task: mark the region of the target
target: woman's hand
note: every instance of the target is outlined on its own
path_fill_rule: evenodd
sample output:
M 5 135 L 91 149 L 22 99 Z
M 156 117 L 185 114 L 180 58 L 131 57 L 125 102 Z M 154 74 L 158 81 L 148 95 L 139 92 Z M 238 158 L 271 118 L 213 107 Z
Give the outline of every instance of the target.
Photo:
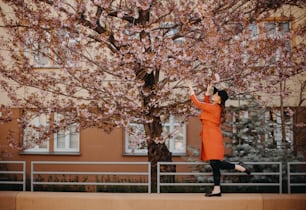
M 195 93 L 192 86 L 192 83 L 188 81 L 187 84 L 187 85 L 189 89 L 189 93 L 190 95 L 194 95 Z
M 210 95 L 212 91 L 213 85 L 212 87 L 212 83 L 209 83 L 207 87 L 207 89 L 205 95 Z
M 212 84 L 216 84 L 220 82 L 220 77 L 218 73 L 215 73 L 213 77 L 211 82 Z

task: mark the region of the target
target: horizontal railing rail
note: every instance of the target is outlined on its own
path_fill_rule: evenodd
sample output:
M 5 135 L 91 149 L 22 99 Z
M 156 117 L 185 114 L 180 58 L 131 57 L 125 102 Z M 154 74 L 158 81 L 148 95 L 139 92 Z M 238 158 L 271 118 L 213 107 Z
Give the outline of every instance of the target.
M 0 180 L 0 184 L 17 185 L 22 185 L 23 191 L 27 190 L 26 189 L 26 162 L 24 161 L 0 161 L 1 166 L 6 168 L 6 170 L 0 170 L 0 174 L 4 174 L 4 177 L 3 176 Z M 21 174 L 22 180 L 17 180 L 19 181 L 14 180 L 10 180 L 12 175 L 18 175 Z M 7 180 L 6 180 L 3 178 L 7 176 Z M 18 169 L 16 169 L 14 168 L 17 167 Z M 19 169 L 20 167 L 22 168 L 20 169 Z
M 181 175 L 190 176 L 212 176 L 212 172 L 199 172 L 195 171 L 181 172 L 165 172 L 161 171 L 161 166 L 169 166 L 174 165 L 172 166 L 184 165 L 188 166 L 195 165 L 206 165 L 209 163 L 203 162 L 158 162 L 157 171 L 158 175 L 157 180 L 157 192 L 160 193 L 162 186 L 210 186 L 213 184 L 209 182 L 182 182 L 183 178 L 180 183 L 172 182 L 161 182 L 161 176 L 183 176 Z M 246 165 L 271 165 L 277 166 L 278 170 L 274 172 L 260 172 L 252 171 L 252 176 L 278 176 L 278 182 L 272 182 L 268 183 L 264 182 L 248 183 L 239 183 L 235 182 L 229 183 L 228 182 L 222 183 L 222 186 L 273 186 L 278 187 L 280 193 L 282 193 L 282 162 L 245 162 Z M 232 176 L 241 176 L 241 172 L 228 172 L 224 171 L 221 175 Z
M 70 162 L 48 161 L 32 161 L 31 164 L 31 191 L 34 191 L 34 185 L 80 185 L 113 186 L 147 186 L 148 192 L 149 194 L 151 191 L 151 178 L 150 180 L 151 173 L 151 169 L 150 162 L 74 162 L 76 161 Z M 107 181 L 109 182 L 101 181 L 96 181 L 92 182 L 82 181 L 74 182 L 76 181 L 36 181 L 34 177 L 36 175 L 110 175 L 139 176 L 147 176 L 147 182 L 115 182 Z M 105 165 L 117 165 L 115 166 L 124 165 L 144 165 L 146 169 L 145 171 L 85 171 L 75 171 L 53 170 L 36 170 L 35 166 L 39 165 L 43 166 L 48 165 L 80 165 L 78 166 L 85 165 L 94 165 L 98 166 Z
M 288 188 L 288 192 L 290 195 L 292 188 L 292 187 L 297 186 L 306 186 L 306 162 L 288 162 L 287 165 L 288 183 L 287 182 Z M 293 182 L 294 177 L 295 178 L 301 177 L 303 176 L 305 178 L 302 178 L 303 182 Z M 293 170 L 293 166 L 297 166 L 294 171 Z M 305 170 L 300 170 L 303 168 L 304 169 Z M 298 167 L 302 167 L 302 168 L 300 168 Z

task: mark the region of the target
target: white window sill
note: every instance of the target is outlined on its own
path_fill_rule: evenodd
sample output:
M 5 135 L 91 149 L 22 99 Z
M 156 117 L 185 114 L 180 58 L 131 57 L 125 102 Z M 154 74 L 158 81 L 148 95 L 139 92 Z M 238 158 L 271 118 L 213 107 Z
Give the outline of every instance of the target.
M 78 152 L 53 152 L 37 151 L 24 151 L 19 153 L 21 155 L 43 155 L 58 156 L 64 155 L 67 156 L 78 156 L 82 153 Z

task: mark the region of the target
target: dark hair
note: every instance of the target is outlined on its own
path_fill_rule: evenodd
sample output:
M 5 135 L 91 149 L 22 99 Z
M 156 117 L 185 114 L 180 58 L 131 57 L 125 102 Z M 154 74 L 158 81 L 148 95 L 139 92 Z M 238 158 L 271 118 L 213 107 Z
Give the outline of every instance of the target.
M 221 109 L 221 114 L 220 118 L 221 118 L 220 120 L 222 124 L 225 120 L 226 111 L 225 107 L 225 103 L 228 98 L 229 98 L 227 92 L 224 90 L 218 90 L 215 86 L 213 91 L 214 95 L 216 93 L 218 93 L 219 97 L 220 95 L 221 101 L 220 105 Z
M 214 95 L 216 93 L 218 93 L 219 97 L 220 95 L 221 101 L 221 105 L 225 106 L 225 103 L 228 98 L 229 98 L 227 92 L 224 90 L 218 90 L 215 86 L 213 91 Z
M 225 104 L 220 104 L 221 110 L 220 121 L 221 123 L 225 122 L 226 118 L 226 111 Z

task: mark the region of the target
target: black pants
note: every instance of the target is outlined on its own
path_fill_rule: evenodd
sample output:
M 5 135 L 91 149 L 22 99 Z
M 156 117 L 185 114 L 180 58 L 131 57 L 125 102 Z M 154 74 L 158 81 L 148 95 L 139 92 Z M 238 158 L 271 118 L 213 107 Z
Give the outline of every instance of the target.
M 221 174 L 220 169 L 235 169 L 235 164 L 233 164 L 223 160 L 210 160 L 210 164 L 212 168 L 213 173 L 214 185 L 219 186 L 220 186 L 220 184 Z

